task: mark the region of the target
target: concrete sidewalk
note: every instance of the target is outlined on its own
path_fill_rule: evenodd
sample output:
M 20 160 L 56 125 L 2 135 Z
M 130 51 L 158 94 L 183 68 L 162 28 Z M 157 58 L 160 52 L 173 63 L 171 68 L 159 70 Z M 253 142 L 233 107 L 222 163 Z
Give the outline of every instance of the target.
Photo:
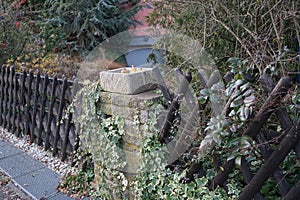
M 50 169 L 44 164 L 25 153 L 4 140 L 0 139 L 0 167 L 11 179 L 14 183 L 35 200 L 45 199 L 48 200 L 73 200 L 73 198 L 69 197 L 62 193 L 57 191 L 56 189 L 61 179 L 60 175 L 54 171 Z

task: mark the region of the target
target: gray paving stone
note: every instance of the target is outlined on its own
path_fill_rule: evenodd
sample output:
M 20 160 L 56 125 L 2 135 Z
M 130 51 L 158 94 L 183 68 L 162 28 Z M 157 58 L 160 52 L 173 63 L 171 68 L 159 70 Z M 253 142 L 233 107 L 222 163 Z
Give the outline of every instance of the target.
M 61 177 L 56 173 L 48 168 L 45 168 L 41 170 L 37 170 L 15 178 L 14 179 L 22 189 L 33 197 L 37 199 L 45 198 L 48 196 L 52 196 L 57 193 L 56 189 L 61 179 Z
M 7 175 L 11 177 L 15 184 L 19 186 L 21 189 L 35 200 L 39 200 L 43 197 L 48 200 L 72 200 L 73 198 L 69 197 L 64 194 L 57 191 L 56 189 L 61 179 L 60 175 L 59 175 L 52 170 L 48 168 L 44 164 L 25 153 L 4 140 L 0 139 L 0 169 L 4 171 Z
M 0 139 L 0 147 L 8 144 L 6 143 L 8 142 L 3 141 L 5 140 Z
M 0 162 L 1 164 L 1 160 L 8 157 L 18 154 L 21 154 L 22 152 L 22 151 L 15 147 L 12 147 L 9 143 L 5 142 L 4 142 L 2 146 L 0 148 Z
M 4 158 L 0 160 L 0 168 L 2 168 L 9 176 L 13 178 L 41 169 L 46 168 L 46 166 L 40 162 L 37 161 L 30 156 L 20 151 L 21 153 L 13 155 L 9 157 Z

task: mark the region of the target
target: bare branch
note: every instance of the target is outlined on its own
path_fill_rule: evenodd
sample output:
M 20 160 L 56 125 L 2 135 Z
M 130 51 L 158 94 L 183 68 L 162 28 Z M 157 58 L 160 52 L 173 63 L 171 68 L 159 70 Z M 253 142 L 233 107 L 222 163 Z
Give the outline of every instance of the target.
M 283 0 L 278 1 L 270 10 L 269 10 L 264 14 L 263 14 L 261 18 L 263 18 L 271 12 L 272 12 L 272 10 L 276 8 L 282 1 Z
M 220 24 L 235 37 L 235 38 L 241 45 L 247 53 L 251 58 L 254 61 L 255 60 L 253 55 L 252 54 L 241 39 L 236 35 L 234 31 L 233 31 L 224 23 L 218 19 L 217 19 L 215 15 L 213 13 L 214 18 L 213 19 Z

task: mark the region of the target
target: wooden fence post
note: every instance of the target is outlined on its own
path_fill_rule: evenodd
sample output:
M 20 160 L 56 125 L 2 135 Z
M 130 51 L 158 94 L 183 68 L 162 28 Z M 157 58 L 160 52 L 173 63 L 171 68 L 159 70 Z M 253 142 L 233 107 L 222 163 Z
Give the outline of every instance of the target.
M 40 147 L 41 146 L 43 141 L 42 136 L 43 131 L 45 132 L 44 122 L 45 114 L 46 114 L 45 111 L 47 96 L 47 90 L 49 82 L 49 79 L 47 73 L 44 77 L 43 83 L 42 84 L 42 88 L 40 104 L 39 122 L 38 137 L 37 135 L 38 140 L 37 143 Z
M 30 142 L 32 143 L 36 137 L 35 130 L 35 126 L 37 125 L 37 121 L 36 119 L 38 103 L 39 93 L 39 87 L 41 79 L 39 70 L 38 72 L 35 79 L 34 93 L 33 106 L 33 113 L 31 117 L 32 124 L 30 136 Z
M 6 95 L 9 95 L 8 104 L 7 123 L 8 121 L 7 128 L 10 132 L 12 130 L 12 126 L 13 104 L 12 106 L 13 102 L 13 97 L 14 99 L 13 95 L 15 84 L 14 86 L 14 81 L 15 71 L 14 67 L 12 67 L 8 70 L 10 70 L 9 83 L 8 94 Z
M 3 66 L 1 66 L 0 71 L 0 95 L 1 95 L 0 98 L 0 124 L 2 124 L 3 120 L 2 118 L 4 98 L 4 89 L 5 85 L 4 81 L 5 67 Z
M 4 79 L 5 84 L 4 87 L 4 100 L 3 105 L 4 107 L 2 115 L 3 123 L 3 127 L 6 128 L 7 128 L 7 122 L 8 106 L 9 90 L 9 76 L 10 70 L 7 68 L 5 68 L 5 73 L 6 71 Z
M 62 84 L 60 100 L 58 113 L 57 115 L 56 128 L 54 137 L 53 150 L 53 155 L 54 157 L 57 153 L 58 151 L 57 144 L 58 146 L 58 141 L 60 136 L 59 132 L 60 132 L 61 123 L 60 122 L 62 118 L 63 109 L 65 105 L 65 101 L 64 101 L 66 90 L 68 85 L 67 84 L 67 78 L 64 78 L 63 80 L 63 84 Z
M 56 98 L 55 94 L 57 85 L 57 76 L 55 75 L 53 79 L 52 86 L 51 94 L 50 99 L 50 105 L 48 109 L 48 118 L 46 131 L 45 148 L 43 149 L 48 150 L 50 147 L 50 138 L 51 128 L 51 124 L 53 116 L 53 109 Z
M 26 100 L 25 111 L 25 129 L 24 134 L 26 135 L 30 135 L 30 125 L 32 124 L 31 119 L 31 106 L 32 90 L 33 75 L 33 71 L 31 70 L 28 77 L 27 88 L 27 92 L 25 102 Z

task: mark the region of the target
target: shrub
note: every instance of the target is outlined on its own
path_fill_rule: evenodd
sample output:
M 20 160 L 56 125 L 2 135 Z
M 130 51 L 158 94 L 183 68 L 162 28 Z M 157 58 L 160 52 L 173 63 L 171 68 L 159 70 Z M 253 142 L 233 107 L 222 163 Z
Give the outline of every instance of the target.
M 154 10 L 149 17 L 148 21 L 150 24 L 169 28 L 185 34 L 195 39 L 200 41 L 203 46 L 215 60 L 219 67 L 225 67 L 227 59 L 234 56 L 247 61 L 248 68 L 257 69 L 261 75 L 265 69 L 271 70 L 273 75 L 286 74 L 297 69 L 297 58 L 296 41 L 300 41 L 300 17 L 298 12 L 300 5 L 299 1 L 277 1 L 273 0 L 269 1 L 244 0 L 240 1 L 219 1 L 215 0 L 211 1 L 177 1 L 168 0 L 164 1 L 156 1 Z M 226 67 L 223 71 L 229 71 Z
M 43 1 L 29 1 L 24 0 L 20 1 L 15 1 L 14 3 L 4 2 L 0 5 L 0 41 L 1 45 L 0 64 L 13 64 L 18 68 L 23 68 L 31 66 L 33 67 L 42 64 L 48 68 L 53 65 L 53 59 L 45 58 L 51 53 L 62 46 L 65 40 L 65 36 L 62 32 L 59 27 L 52 27 L 43 19 L 47 18 L 42 6 Z M 46 60 L 48 60 L 44 63 L 41 63 Z
M 126 1 L 112 0 L 105 0 L 101 1 L 93 0 L 87 0 L 83 1 L 71 0 L 66 1 L 58 0 L 46 0 L 46 6 L 48 9 L 49 18 L 48 23 L 55 27 L 61 27 L 67 36 L 67 40 L 66 42 L 70 47 L 72 52 L 75 52 L 80 55 L 87 53 L 92 50 L 104 40 L 113 35 L 128 29 L 127 28 L 131 25 L 138 23 L 133 17 L 143 6 L 139 4 L 140 0 L 130 0 Z

